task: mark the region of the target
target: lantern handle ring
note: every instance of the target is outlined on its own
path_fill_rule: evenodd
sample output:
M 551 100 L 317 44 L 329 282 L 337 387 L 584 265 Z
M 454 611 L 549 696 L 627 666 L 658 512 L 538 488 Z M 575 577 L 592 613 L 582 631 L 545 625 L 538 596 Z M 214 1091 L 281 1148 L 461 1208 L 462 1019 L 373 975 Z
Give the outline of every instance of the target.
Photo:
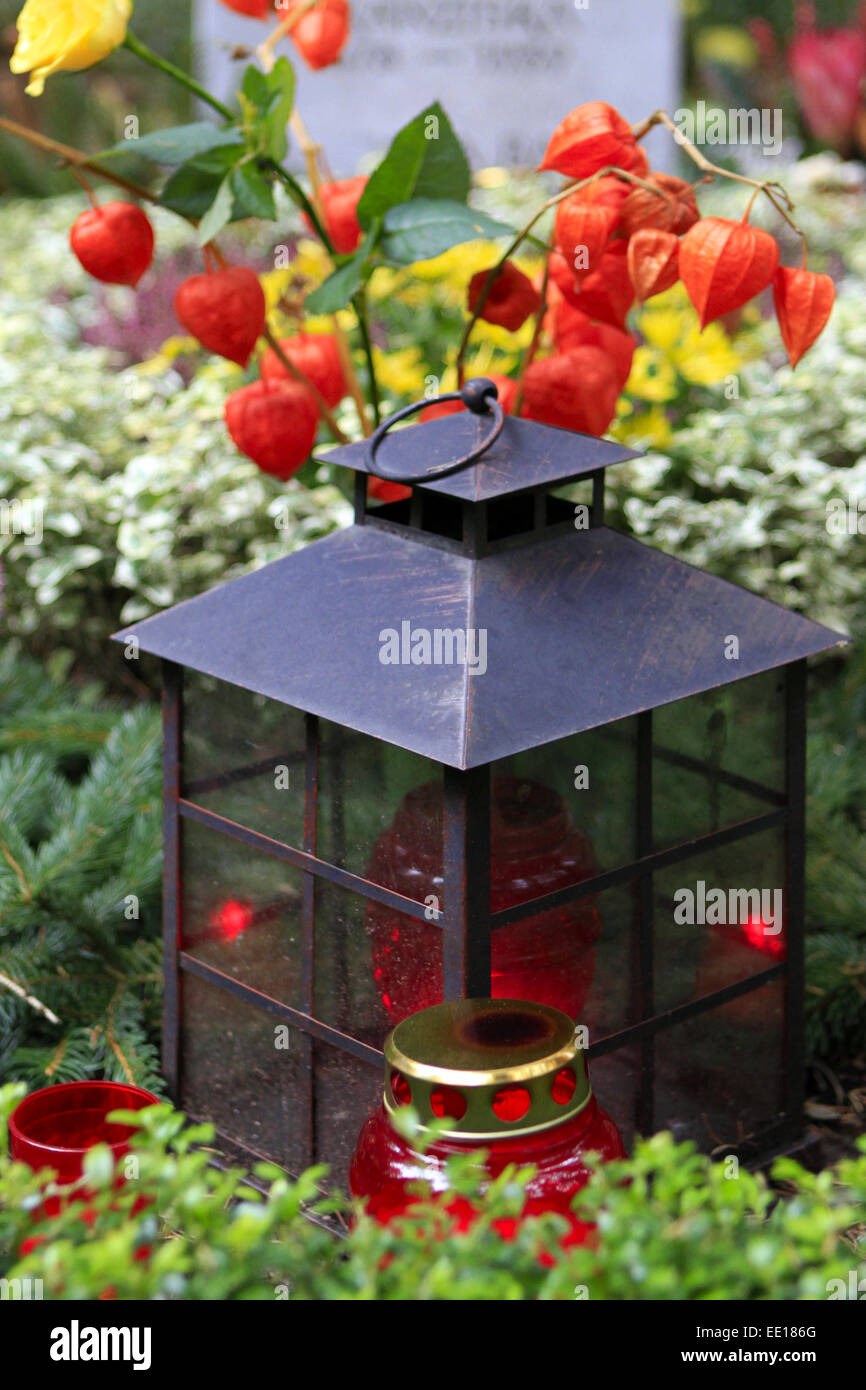
M 370 473 L 389 481 L 406 484 L 430 482 L 452 474 L 478 460 L 499 438 L 505 422 L 505 414 L 498 398 L 497 385 L 489 378 L 479 377 L 468 380 L 460 390 L 436 397 L 436 403 L 455 401 L 464 404 L 472 414 L 493 416 L 493 427 L 479 446 L 461 458 L 444 464 L 437 464 L 419 474 L 409 475 L 385 471 L 376 459 L 378 448 L 393 425 L 430 405 L 428 400 L 413 403 L 392 415 L 380 425 L 368 440 L 368 464 Z

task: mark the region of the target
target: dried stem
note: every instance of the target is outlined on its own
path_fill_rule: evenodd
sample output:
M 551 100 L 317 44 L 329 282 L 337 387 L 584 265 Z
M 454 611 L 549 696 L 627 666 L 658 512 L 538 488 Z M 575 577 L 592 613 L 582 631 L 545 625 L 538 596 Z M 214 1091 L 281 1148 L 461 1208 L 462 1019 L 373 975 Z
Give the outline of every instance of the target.
M 523 399 L 524 377 L 527 370 L 534 360 L 540 341 L 545 317 L 547 312 L 547 293 L 549 281 L 550 265 L 548 252 L 545 262 L 541 290 L 541 302 L 535 316 L 535 325 L 532 339 L 528 347 L 521 366 L 518 379 L 518 386 L 513 407 L 513 414 L 519 416 Z
M 304 1 L 291 11 L 256 49 L 256 53 L 265 71 L 270 71 L 274 64 L 273 50 L 283 37 L 288 34 L 305 14 L 317 4 L 319 0 L 302 0 Z
M 100 206 L 94 192 L 92 185 L 76 165 L 69 165 L 70 171 L 82 187 L 86 193 L 93 209 L 98 210 Z
M 349 389 L 356 407 L 361 428 L 365 437 L 369 437 L 372 431 L 367 412 L 367 403 L 356 370 L 349 341 L 335 313 L 331 318 L 332 327 Z M 319 157 L 323 147 L 313 142 L 299 112 L 294 109 L 291 119 L 291 125 L 305 158 L 311 186 L 311 199 L 321 222 L 326 221 L 320 195 L 322 183 L 319 167 Z M 362 328 L 362 337 L 366 341 L 369 332 L 365 323 Z M 368 355 L 368 366 L 371 374 L 373 370 L 372 357 Z M 367 312 L 364 304 L 362 312 Z M 354 305 L 357 314 L 358 306 Z
M 313 141 L 298 111 L 294 109 L 291 114 L 290 123 L 304 157 L 311 188 L 311 200 L 320 216 L 324 222 L 324 209 L 321 202 L 320 193 L 322 182 L 319 166 L 319 156 L 323 147 Z
M 722 177 L 751 186 L 758 192 L 763 192 L 777 212 L 799 237 L 805 240 L 805 235 L 789 215 L 795 206 L 783 185 L 778 181 L 761 181 L 723 168 L 709 161 L 682 133 L 664 110 L 658 110 L 633 130 L 636 139 L 640 139 L 654 126 L 661 125 L 670 132 L 692 161 L 705 173 L 714 177 Z
M 61 143 L 5 117 L 0 117 L 0 129 L 26 141 L 47 154 L 53 155 L 69 167 L 72 172 L 78 177 L 77 171 L 85 170 L 129 192 L 140 199 L 153 203 L 158 203 L 157 197 L 144 187 L 106 169 L 79 150 Z

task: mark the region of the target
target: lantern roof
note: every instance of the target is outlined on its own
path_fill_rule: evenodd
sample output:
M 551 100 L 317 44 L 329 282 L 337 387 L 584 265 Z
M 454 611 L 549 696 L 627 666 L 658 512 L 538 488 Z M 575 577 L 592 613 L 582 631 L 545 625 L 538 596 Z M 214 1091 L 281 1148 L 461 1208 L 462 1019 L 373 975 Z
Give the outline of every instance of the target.
M 615 442 L 506 415 L 501 433 L 474 464 L 444 477 L 416 482 L 416 486 L 464 501 L 483 502 L 523 492 L 560 485 L 594 474 L 613 464 L 639 457 L 639 453 Z M 425 468 L 442 466 L 478 450 L 490 433 L 489 417 L 464 408 L 457 412 L 389 433 L 382 441 L 374 462 L 367 439 L 316 456 L 320 461 L 371 474 L 417 475 L 419 455 L 423 456 Z
M 473 767 L 784 665 L 847 641 L 829 629 L 607 527 L 530 537 L 525 544 L 478 556 L 435 547 L 405 534 L 368 524 L 350 527 L 121 631 L 116 639 L 138 638 L 140 649 L 457 768 Z M 546 437 L 538 449 L 539 461 L 549 458 Z M 731 658 L 730 638 L 737 638 L 738 658 Z M 453 428 L 454 416 L 435 423 Z M 520 432 L 526 422 L 507 421 Z

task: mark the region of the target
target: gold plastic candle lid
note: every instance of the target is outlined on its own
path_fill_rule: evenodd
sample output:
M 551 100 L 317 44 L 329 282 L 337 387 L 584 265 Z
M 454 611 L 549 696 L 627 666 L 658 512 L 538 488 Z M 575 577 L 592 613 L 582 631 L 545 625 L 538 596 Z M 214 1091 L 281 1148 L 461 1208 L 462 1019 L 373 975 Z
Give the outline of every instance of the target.
M 573 1117 L 587 1105 L 591 1093 L 583 1051 L 576 1046 L 574 1022 L 564 1013 L 546 1005 L 519 1000 L 479 999 L 453 1001 L 422 1010 L 399 1023 L 385 1041 L 386 1079 L 384 1100 L 387 1111 L 395 1115 L 403 1105 L 411 1104 L 424 1125 L 447 1117 L 449 1123 L 444 1135 L 465 1140 L 486 1140 L 541 1131 Z

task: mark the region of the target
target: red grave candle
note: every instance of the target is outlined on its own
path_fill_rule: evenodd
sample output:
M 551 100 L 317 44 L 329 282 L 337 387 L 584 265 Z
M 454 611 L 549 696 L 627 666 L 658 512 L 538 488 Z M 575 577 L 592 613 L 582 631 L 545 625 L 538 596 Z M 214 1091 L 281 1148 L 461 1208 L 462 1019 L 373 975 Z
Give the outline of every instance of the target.
M 116 1160 L 128 1151 L 133 1129 L 129 1126 L 107 1122 L 108 1113 L 119 1110 L 136 1111 L 159 1103 L 158 1098 L 144 1090 L 131 1085 L 107 1081 L 82 1081 L 55 1085 L 38 1090 L 25 1097 L 11 1114 L 9 1121 L 10 1151 L 12 1158 L 26 1163 L 34 1170 L 53 1169 L 60 1183 L 69 1184 L 82 1177 L 84 1156 L 89 1149 L 99 1143 L 108 1143 Z
M 536 782 L 504 776 L 493 778 L 491 793 L 491 911 L 496 912 L 582 881 L 598 871 L 588 838 L 570 824 L 567 807 L 556 791 Z M 589 991 L 594 969 L 594 943 L 600 933 L 600 920 L 593 898 L 584 898 L 496 929 L 491 936 L 491 992 L 494 997 L 531 999 L 561 1010 L 574 1018 L 580 1014 Z M 438 1002 L 441 997 L 442 937 L 437 923 L 410 919 L 379 903 L 369 904 L 365 926 L 371 940 L 374 975 L 386 1011 L 393 1023 Z M 442 789 L 431 782 L 412 790 L 403 800 L 390 827 L 377 840 L 366 876 L 379 884 L 422 903 L 433 896 L 443 908 Z
M 425 1181 L 435 1193 L 448 1192 L 447 1159 L 454 1154 L 485 1150 L 484 1170 L 493 1179 L 509 1164 L 532 1165 L 536 1170 L 526 1189 L 526 1201 L 519 1218 L 551 1211 L 563 1215 L 570 1225 L 562 1246 L 583 1242 L 592 1230 L 571 1212 L 572 1199 L 591 1177 L 585 1155 L 591 1150 L 605 1161 L 623 1156 L 622 1140 L 613 1121 L 599 1106 L 590 1088 L 584 1053 L 576 1047 L 573 1021 L 556 1009 L 522 1000 L 458 1000 L 429 1008 L 401 1022 L 385 1040 L 386 1076 L 383 1104 L 363 1125 L 350 1168 L 350 1190 L 370 1215 L 383 1224 L 405 1213 L 419 1198 L 412 1185 Z M 449 1129 L 422 1154 L 398 1133 L 391 1120 L 396 1111 L 411 1103 L 422 1121 L 449 1117 Z M 456 1195 L 447 1205 L 458 1229 L 466 1229 L 477 1215 L 468 1199 Z M 506 1239 L 513 1235 L 517 1220 L 496 1223 Z

